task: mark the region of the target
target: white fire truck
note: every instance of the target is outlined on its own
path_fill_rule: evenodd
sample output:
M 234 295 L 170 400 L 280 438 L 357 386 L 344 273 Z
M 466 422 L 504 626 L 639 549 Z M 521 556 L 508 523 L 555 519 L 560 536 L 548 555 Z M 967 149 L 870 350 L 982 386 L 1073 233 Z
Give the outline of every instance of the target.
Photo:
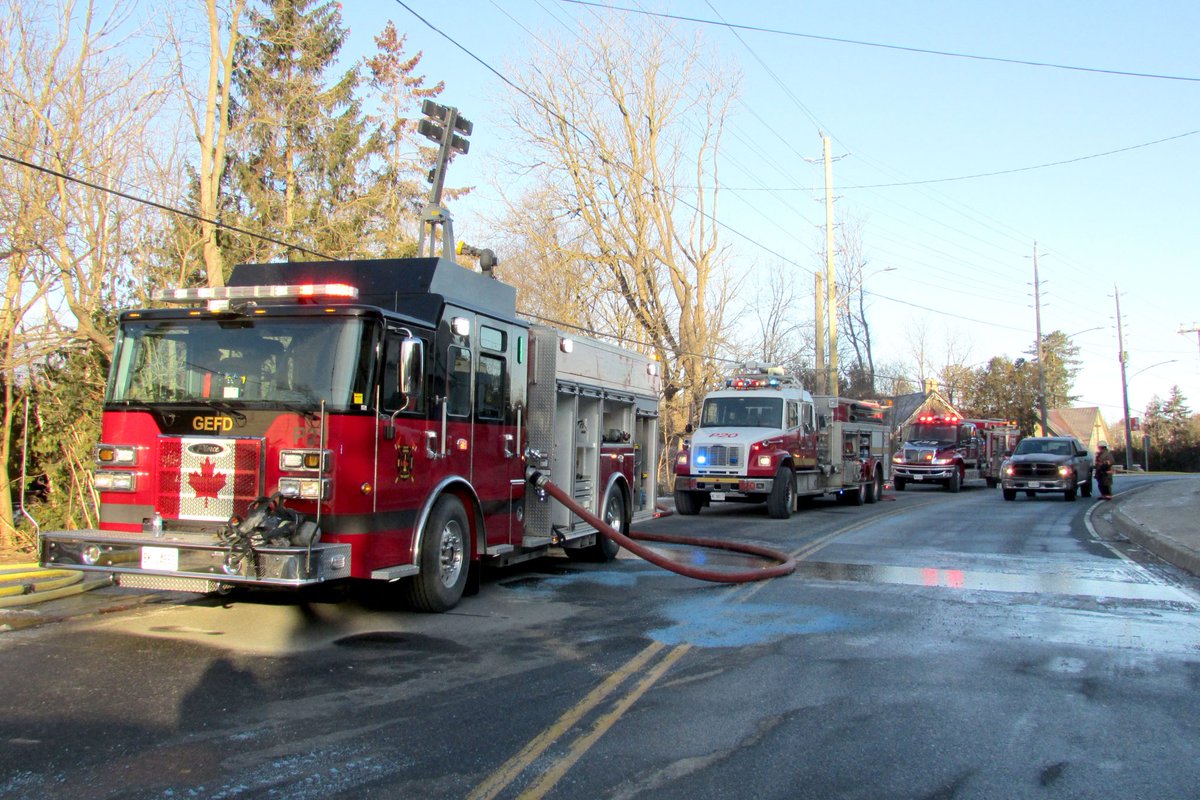
M 111 573 L 122 586 L 208 592 L 239 585 L 299 587 L 347 577 L 401 583 L 415 608 L 445 611 L 477 580 L 479 563 L 504 564 L 543 555 L 554 544 L 574 558 L 605 560 L 615 556 L 616 544 L 526 484 L 526 470 L 535 466 L 590 510 L 622 532 L 655 512 L 659 382 L 657 363 L 634 352 L 518 319 L 513 287 L 444 258 L 238 265 L 225 288 L 180 289 L 157 293 L 174 307 L 128 311 L 121 314 L 93 478 L 99 498 L 99 528 L 43 533 L 40 560 L 45 566 Z
M 1002 462 L 1013 450 L 1020 438 L 1020 430 L 1010 421 L 991 419 L 964 419 L 954 414 L 922 414 L 904 431 L 903 443 L 893 456 L 894 483 L 896 491 L 903 491 L 909 483 L 937 484 L 952 492 L 958 492 L 964 483 L 974 480 L 983 480 L 990 489 L 999 484 Z
M 890 477 L 888 453 L 889 430 L 883 419 L 883 408 L 873 403 L 827 396 L 813 396 L 793 377 L 785 376 L 780 368 L 749 366 L 726 381 L 726 388 L 709 393 L 704 399 L 700 419 L 675 464 L 675 503 L 678 513 L 691 516 L 715 501 L 765 502 L 772 518 L 788 518 L 801 499 L 831 494 L 851 504 L 873 503 L 880 499 L 885 481 Z

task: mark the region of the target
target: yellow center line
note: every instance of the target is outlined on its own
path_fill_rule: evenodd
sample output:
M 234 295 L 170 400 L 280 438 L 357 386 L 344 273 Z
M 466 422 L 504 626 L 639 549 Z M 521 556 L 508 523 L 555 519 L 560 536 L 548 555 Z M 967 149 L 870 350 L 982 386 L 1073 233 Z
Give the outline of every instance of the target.
M 591 747 L 594 743 L 608 731 L 641 696 L 655 684 L 669 668 L 691 649 L 691 644 L 683 644 L 675 647 L 652 669 L 637 682 L 631 691 L 619 700 L 614 707 L 599 718 L 589 732 L 577 738 L 568 751 L 530 787 L 519 796 L 520 800 L 540 800 Z
M 489 776 L 468 796 L 469 800 L 490 800 L 494 798 L 574 725 L 615 691 L 630 675 L 639 670 L 665 647 L 661 642 L 653 642 L 612 673 L 578 703 L 558 718 L 556 722 L 528 743 L 525 747 Z

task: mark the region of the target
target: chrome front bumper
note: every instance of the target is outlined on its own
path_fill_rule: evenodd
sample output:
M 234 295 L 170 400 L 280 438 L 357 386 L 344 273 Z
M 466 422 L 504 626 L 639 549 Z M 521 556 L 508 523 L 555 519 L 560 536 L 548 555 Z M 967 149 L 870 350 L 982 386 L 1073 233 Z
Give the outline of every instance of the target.
M 40 537 L 40 563 L 48 567 L 115 574 L 118 583 L 139 588 L 194 587 L 181 589 L 187 591 L 212 591 L 224 585 L 252 585 L 296 588 L 350 576 L 351 545 L 318 543 L 310 547 L 262 547 L 237 562 L 230 548 L 207 537 L 155 537 L 90 529 L 42 533 Z

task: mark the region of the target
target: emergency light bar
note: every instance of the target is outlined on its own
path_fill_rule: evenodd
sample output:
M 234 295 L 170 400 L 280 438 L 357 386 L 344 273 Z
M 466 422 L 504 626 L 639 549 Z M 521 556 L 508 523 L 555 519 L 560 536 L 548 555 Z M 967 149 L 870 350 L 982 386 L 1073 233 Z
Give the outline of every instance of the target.
M 962 421 L 960 417 L 951 415 L 947 416 L 929 415 L 923 415 L 918 418 L 918 423 L 947 424 L 957 424 Z
M 357 299 L 359 293 L 357 288 L 346 284 L 301 284 L 297 285 L 266 285 L 223 287 L 198 287 L 192 288 L 158 289 L 152 291 L 151 299 L 156 301 L 189 304 L 195 304 L 203 302 L 227 302 L 237 300 L 268 299 L 317 299 L 325 297 L 333 297 Z

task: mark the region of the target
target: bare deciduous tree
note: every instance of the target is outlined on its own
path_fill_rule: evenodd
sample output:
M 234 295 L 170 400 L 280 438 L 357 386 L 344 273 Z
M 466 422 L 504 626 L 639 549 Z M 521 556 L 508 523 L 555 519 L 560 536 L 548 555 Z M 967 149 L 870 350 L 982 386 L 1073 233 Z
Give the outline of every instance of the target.
M 715 215 L 719 191 L 717 156 L 724 120 L 733 92 L 730 78 L 704 59 L 698 46 L 687 49 L 665 41 L 660 28 L 638 28 L 630 18 L 582 32 L 577 45 L 553 47 L 537 55 L 519 80 L 522 92 L 512 96 L 511 115 L 516 131 L 513 170 L 517 182 L 534 182 L 542 188 L 544 206 L 532 214 L 512 199 L 511 227 L 524 227 L 526 241 L 541 246 L 563 282 L 596 290 L 619 301 L 647 348 L 658 356 L 663 371 L 665 411 L 663 427 L 668 439 L 698 404 L 719 370 L 713 359 L 721 348 L 726 295 Z
M 145 220 L 141 210 L 104 188 L 120 182 L 150 185 L 142 176 L 144 150 L 140 146 L 162 95 L 148 69 L 156 54 L 131 67 L 117 55 L 128 6 L 119 2 L 108 6 L 108 16 L 99 19 L 93 6 L 68 0 L 59 7 L 42 8 L 20 0 L 2 0 L 3 43 L 0 47 L 0 130 L 7 152 L 20 153 L 21 164 L 8 161 L 0 175 L 0 196 L 6 197 L 0 241 L 6 293 L 0 320 L 0 337 L 5 341 L 4 364 L 5 401 L 1 448 L 6 468 L 0 494 L 0 527 L 7 538 L 14 535 L 8 459 L 14 420 L 13 385 L 29 378 L 33 364 L 74 343 L 110 355 L 113 344 L 105 315 L 131 295 L 138 281 L 131 275 L 127 243 L 138 238 Z

